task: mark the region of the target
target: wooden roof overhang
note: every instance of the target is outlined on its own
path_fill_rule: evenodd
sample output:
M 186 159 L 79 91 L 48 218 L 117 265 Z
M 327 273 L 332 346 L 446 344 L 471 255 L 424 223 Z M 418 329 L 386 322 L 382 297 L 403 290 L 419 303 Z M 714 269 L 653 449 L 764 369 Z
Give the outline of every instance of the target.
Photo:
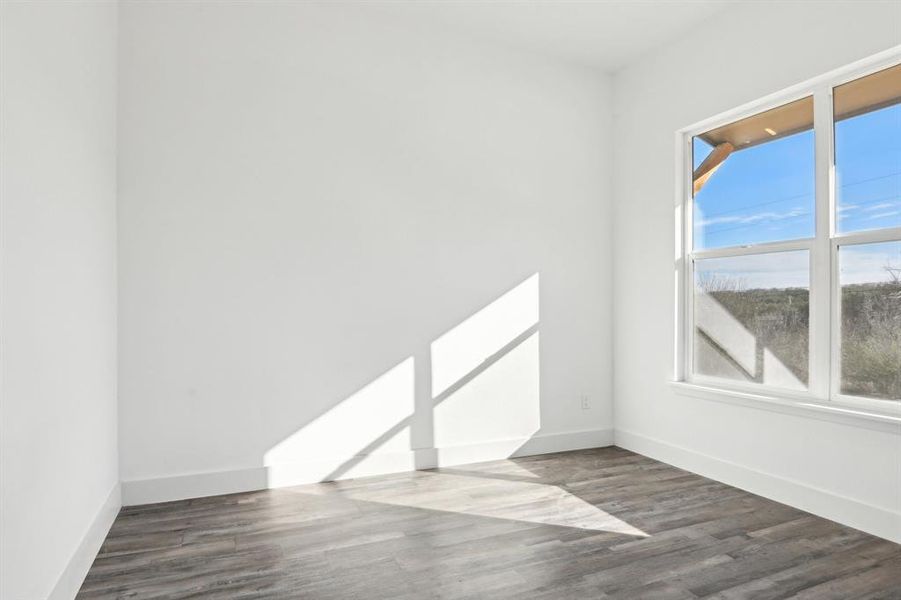
M 813 97 L 809 96 L 798 100 L 711 130 L 697 136 L 715 148 L 693 173 L 694 191 L 696 194 L 710 177 L 732 152 L 743 150 L 766 142 L 796 134 L 813 128 Z M 901 65 L 897 65 L 834 88 L 833 97 L 835 121 L 837 122 L 896 104 L 901 103 Z

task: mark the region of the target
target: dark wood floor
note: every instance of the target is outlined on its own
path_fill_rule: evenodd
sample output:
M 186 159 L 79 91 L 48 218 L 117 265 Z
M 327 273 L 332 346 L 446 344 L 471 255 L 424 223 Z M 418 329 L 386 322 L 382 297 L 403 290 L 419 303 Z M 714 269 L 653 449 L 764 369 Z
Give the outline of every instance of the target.
M 353 599 L 687 599 L 901 599 L 901 546 L 617 448 L 608 448 L 524 458 L 451 468 L 127 508 L 120 513 L 77 598 L 249 599 L 256 598 Z

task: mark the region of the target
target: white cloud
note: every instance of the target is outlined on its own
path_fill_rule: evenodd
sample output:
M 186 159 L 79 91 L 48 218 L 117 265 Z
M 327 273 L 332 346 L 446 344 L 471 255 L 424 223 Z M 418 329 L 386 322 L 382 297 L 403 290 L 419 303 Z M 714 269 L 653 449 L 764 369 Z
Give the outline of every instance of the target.
M 703 227 L 720 224 L 751 224 L 763 221 L 776 221 L 783 220 L 804 215 L 806 211 L 800 208 L 796 208 L 786 212 L 767 212 L 741 216 L 729 216 L 713 217 L 709 219 L 699 221 L 698 225 Z
M 901 215 L 901 210 L 896 210 L 892 211 L 883 212 L 879 213 L 868 216 L 866 220 L 874 220 L 899 215 Z
M 892 208 L 901 204 L 897 202 L 883 202 L 876 204 L 872 205 L 862 209 L 867 212 L 872 212 L 889 208 Z

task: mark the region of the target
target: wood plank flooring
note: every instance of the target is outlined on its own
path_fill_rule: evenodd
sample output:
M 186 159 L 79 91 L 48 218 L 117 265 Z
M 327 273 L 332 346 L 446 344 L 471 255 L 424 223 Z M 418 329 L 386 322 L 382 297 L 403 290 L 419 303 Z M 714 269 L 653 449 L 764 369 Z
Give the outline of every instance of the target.
M 78 599 L 447 599 L 697 599 L 901 599 L 901 546 L 618 448 L 602 448 L 392 475 L 127 508 L 121 512 L 82 586 Z

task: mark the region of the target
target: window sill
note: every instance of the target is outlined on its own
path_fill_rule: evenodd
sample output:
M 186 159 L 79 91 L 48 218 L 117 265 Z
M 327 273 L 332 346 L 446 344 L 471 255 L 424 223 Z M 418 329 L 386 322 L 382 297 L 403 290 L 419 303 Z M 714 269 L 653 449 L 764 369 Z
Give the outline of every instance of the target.
M 898 434 L 901 434 L 901 412 L 888 411 L 884 412 L 832 402 L 826 403 L 785 398 L 772 395 L 759 394 L 706 386 L 682 381 L 672 381 L 669 385 L 680 395 L 739 405 L 757 409 L 822 420 Z

